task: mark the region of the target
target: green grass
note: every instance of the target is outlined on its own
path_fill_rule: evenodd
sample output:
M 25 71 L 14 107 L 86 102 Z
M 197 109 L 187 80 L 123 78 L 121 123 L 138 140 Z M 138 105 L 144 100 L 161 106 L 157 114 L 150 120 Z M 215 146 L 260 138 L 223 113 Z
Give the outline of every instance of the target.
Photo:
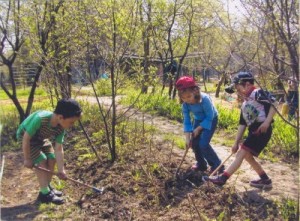
M 273 133 L 272 138 L 267 148 L 268 151 L 272 152 L 271 146 L 276 147 L 277 147 L 278 151 L 287 156 L 298 156 L 299 152 L 299 149 L 297 143 L 297 129 L 294 128 L 283 121 L 279 116 L 275 116 L 275 120 L 273 124 Z
M 185 149 L 186 144 L 185 141 L 184 137 L 182 136 L 180 136 L 180 137 L 170 133 L 166 134 L 165 134 L 163 139 L 166 141 L 168 141 L 175 144 L 175 145 L 181 149 Z
M 25 87 L 27 88 L 21 88 L 17 89 L 16 94 L 17 94 L 17 98 L 19 99 L 23 99 L 28 98 L 29 92 L 30 94 L 30 90 L 31 88 L 29 87 Z M 42 96 L 47 96 L 47 94 L 46 90 L 42 87 L 37 87 L 35 93 L 35 97 Z M 9 99 L 9 98 L 6 93 L 2 90 L 0 90 L 0 99 Z
M 297 220 L 297 216 L 298 216 L 299 219 L 299 214 L 297 215 L 298 205 L 299 206 L 297 201 L 286 198 L 284 199 L 283 199 L 279 202 L 280 201 L 275 201 L 279 208 L 279 212 L 281 216 L 282 216 L 284 220 Z
M 6 104 L 0 106 L 0 110 L 2 114 L 0 116 L 0 122 L 2 126 L 2 131 L 1 150 L 4 151 L 15 150 L 21 148 L 21 146 L 20 142 L 16 140 L 16 136 L 15 136 L 17 129 L 19 125 L 19 115 L 14 105 L 12 104 Z M 32 109 L 32 113 L 33 112 L 40 109 L 45 110 L 51 110 L 53 109 L 50 104 L 51 103 L 47 100 L 43 101 L 38 101 L 34 102 Z M 25 108 L 25 102 L 21 105 Z

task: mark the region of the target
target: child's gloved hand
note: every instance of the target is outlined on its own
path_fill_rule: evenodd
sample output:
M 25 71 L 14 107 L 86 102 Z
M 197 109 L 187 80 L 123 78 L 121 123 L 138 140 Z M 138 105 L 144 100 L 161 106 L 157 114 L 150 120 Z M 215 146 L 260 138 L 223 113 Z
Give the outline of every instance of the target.
M 32 167 L 33 169 L 33 163 L 31 159 L 25 159 L 24 162 L 24 166 L 31 169 Z

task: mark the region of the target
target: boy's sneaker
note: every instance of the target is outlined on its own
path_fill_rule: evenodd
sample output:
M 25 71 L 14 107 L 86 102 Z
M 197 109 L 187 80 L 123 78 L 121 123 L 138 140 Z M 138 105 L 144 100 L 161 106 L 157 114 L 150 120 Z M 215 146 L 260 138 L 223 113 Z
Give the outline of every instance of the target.
M 42 203 L 53 203 L 59 205 L 63 204 L 64 202 L 63 198 L 57 196 L 52 192 L 51 191 L 47 194 L 43 194 L 40 192 L 38 196 L 38 201 L 40 201 Z
M 272 188 L 272 180 L 270 179 L 258 179 L 260 180 L 256 180 L 250 181 L 250 186 L 258 188 Z
M 56 196 L 60 197 L 64 194 L 62 192 L 55 189 L 49 184 L 49 186 L 48 186 L 51 192 L 55 194 Z
M 209 181 L 216 185 L 221 186 L 223 186 L 226 182 L 226 180 L 221 176 L 214 176 L 210 177 L 206 176 L 204 176 L 203 175 L 202 180 L 205 182 Z

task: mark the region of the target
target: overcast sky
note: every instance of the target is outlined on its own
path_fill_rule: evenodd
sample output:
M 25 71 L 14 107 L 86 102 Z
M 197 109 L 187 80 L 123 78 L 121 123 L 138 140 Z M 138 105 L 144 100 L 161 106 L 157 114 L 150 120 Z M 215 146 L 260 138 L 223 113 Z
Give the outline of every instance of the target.
M 229 7 L 228 7 L 230 14 L 235 14 L 236 16 L 240 16 L 238 15 L 244 12 L 242 11 L 244 11 L 242 6 L 240 0 L 222 0 L 222 2 L 224 2 L 225 9 L 227 10 L 227 3 L 229 3 Z

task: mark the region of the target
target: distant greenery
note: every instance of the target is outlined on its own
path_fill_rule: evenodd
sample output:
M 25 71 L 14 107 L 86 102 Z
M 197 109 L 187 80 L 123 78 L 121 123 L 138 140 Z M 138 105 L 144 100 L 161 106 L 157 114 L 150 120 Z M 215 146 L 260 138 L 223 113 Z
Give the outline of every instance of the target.
M 4 151 L 16 149 L 21 147 L 19 143 L 17 141 L 15 136 L 17 128 L 18 128 L 19 124 L 19 115 L 13 104 L 6 104 L 0 106 L 0 110 L 1 114 L 0 117 L 0 121 L 3 127 L 3 130 L 1 136 L 1 150 Z M 43 109 L 44 110 L 51 110 L 53 109 L 50 104 L 50 100 L 46 99 L 43 101 L 38 101 L 34 102 L 32 109 L 32 112 Z
M 275 120 L 273 124 L 273 133 L 272 138 L 270 144 L 268 146 L 268 150 L 271 151 L 271 148 L 269 146 L 276 146 L 279 152 L 287 156 L 294 156 L 298 157 L 299 153 L 299 148 L 297 142 L 297 130 L 291 126 L 285 123 L 279 116 L 275 116 Z M 296 121 L 292 123 L 296 124 Z
M 134 103 L 134 107 L 135 107 L 142 110 L 143 111 L 152 112 L 150 113 L 156 114 L 167 117 L 174 120 L 181 121 L 182 119 L 182 114 L 181 107 L 178 101 L 179 100 L 170 100 L 166 94 L 160 95 L 162 94 L 155 93 L 157 94 L 142 94 L 139 96 L 139 92 L 137 91 L 129 91 L 128 93 L 127 91 L 127 96 L 121 99 L 121 103 L 127 105 L 132 104 Z M 136 98 L 140 96 L 135 104 Z
M 28 87 L 24 88 L 26 89 L 22 88 L 18 89 L 17 92 L 17 97 L 18 99 L 23 98 L 28 98 L 29 92 L 30 94 L 30 89 L 32 88 Z M 35 96 L 47 96 L 47 94 L 46 90 L 43 89 L 45 88 L 39 87 L 38 87 L 35 92 Z M 3 90 L 0 90 L 0 99 L 9 99 L 9 98 Z
M 111 89 L 112 91 L 111 83 L 110 79 L 100 79 L 95 82 L 95 86 L 97 93 L 98 96 L 108 96 L 112 94 L 112 93 Z

